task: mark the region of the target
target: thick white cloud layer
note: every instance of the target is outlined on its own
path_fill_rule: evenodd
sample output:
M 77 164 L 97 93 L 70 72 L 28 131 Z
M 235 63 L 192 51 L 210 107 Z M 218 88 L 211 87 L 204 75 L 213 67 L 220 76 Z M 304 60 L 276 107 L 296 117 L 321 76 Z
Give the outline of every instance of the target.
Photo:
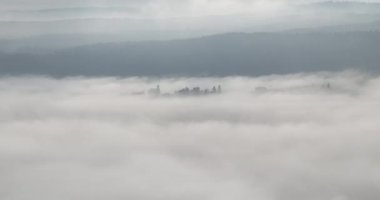
M 380 197 L 379 154 L 380 131 L 378 109 L 380 105 L 380 78 L 352 72 L 334 74 L 327 73 L 315 74 L 301 74 L 255 78 L 240 77 L 220 78 L 178 78 L 172 79 L 122 78 L 74 78 L 56 79 L 40 77 L 4 77 L 0 79 L 0 199 L 25 200 L 45 200 L 150 199 L 166 199 L 249 200 L 253 199 L 264 200 L 347 200 L 351 199 L 372 200 Z M 163 92 L 170 92 L 185 86 L 210 87 L 221 83 L 224 91 L 222 95 L 194 97 L 156 97 L 132 94 L 153 87 L 159 83 Z M 255 92 L 256 87 L 267 87 L 267 91 Z

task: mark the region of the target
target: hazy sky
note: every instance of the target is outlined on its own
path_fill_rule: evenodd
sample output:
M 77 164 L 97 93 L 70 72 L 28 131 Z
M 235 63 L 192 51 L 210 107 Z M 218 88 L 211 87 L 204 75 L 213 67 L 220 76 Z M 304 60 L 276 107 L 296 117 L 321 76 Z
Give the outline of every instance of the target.
M 155 0 L 121 1 L 117 0 L 105 1 L 75 1 L 71 0 L 62 2 L 41 0 L 31 1 L 25 1 L 20 0 L 16 1 L 1 1 L 3 11 L 4 10 L 14 10 L 37 9 L 62 8 L 83 7 L 109 7 L 122 9 L 123 8 L 129 8 L 121 12 L 117 12 L 114 10 L 108 10 L 110 17 L 132 17 L 130 16 L 138 17 L 173 17 L 192 16 L 215 15 L 223 15 L 250 12 L 248 13 L 262 12 L 266 12 L 274 10 L 284 5 L 284 2 L 276 0 L 270 1 L 229 0 L 184 0 L 180 1 L 174 0 Z
M 206 29 L 215 29 L 214 32 L 227 32 L 229 31 L 215 31 L 223 27 L 228 30 L 233 30 L 230 26 L 234 26 L 237 16 L 228 17 L 229 22 L 223 22 L 227 19 L 205 19 L 201 17 L 211 16 L 250 15 L 256 20 L 269 17 L 275 15 L 281 10 L 286 10 L 285 4 L 281 1 L 237 1 L 227 0 L 217 1 L 213 0 L 209 1 L 201 0 L 146 0 L 122 1 L 118 0 L 104 1 L 76 1 L 72 0 L 66 1 L 50 1 L 38 0 L 32 1 L 28 0 L 6 1 L 2 0 L 0 10 L 0 38 L 26 37 L 38 35 L 88 33 L 108 33 L 124 35 L 132 34 L 141 35 L 152 34 L 148 32 L 170 35 L 166 38 L 175 38 L 169 33 L 183 31 L 193 31 L 205 33 L 210 32 Z M 36 21 L 42 22 L 67 19 L 78 20 L 66 22 L 57 22 L 50 24 L 10 24 L 5 22 Z M 120 21 L 111 21 L 103 22 L 98 19 L 123 19 L 128 21 L 118 22 Z M 94 19 L 99 21 L 78 21 L 79 19 Z M 244 24 L 253 20 L 241 19 Z M 145 20 L 150 21 L 130 21 L 134 19 Z M 153 38 L 150 36 L 145 39 Z M 173 21 L 164 21 L 168 19 Z
M 277 12 L 280 8 L 282 9 L 288 5 L 293 4 L 318 2 L 315 0 L 179 0 L 126 0 L 109 0 L 105 1 L 100 0 L 96 1 L 84 0 L 80 1 L 72 0 L 63 1 L 43 0 L 1 0 L 1 9 L 4 10 L 45 9 L 52 8 L 93 7 L 116 7 L 120 8 L 124 7 L 133 10 L 135 15 L 138 12 L 140 17 L 173 17 L 190 16 L 213 15 L 223 15 L 241 13 L 250 13 L 269 14 L 272 12 Z M 130 16 L 131 13 L 126 12 L 124 13 L 116 13 L 119 15 Z M 115 10 L 113 11 L 109 11 L 109 15 L 115 14 Z M 359 0 L 355 2 L 364 2 Z
M 321 1 L 313 0 L 129 0 L 125 1 L 120 0 L 94 1 L 84 0 L 80 1 L 74 0 L 63 1 L 43 0 L 0 0 L 0 39 L 8 39 L 31 38 L 40 36 L 53 35 L 58 37 L 50 39 L 46 37 L 42 40 L 30 40 L 33 44 L 24 41 L 8 44 L 1 44 L 1 48 L 11 51 L 15 49 L 32 48 L 41 44 L 47 48 L 60 47 L 65 46 L 66 35 L 76 35 L 78 38 L 73 38 L 67 43 L 81 45 L 91 43 L 118 41 L 169 39 L 197 37 L 207 35 L 230 32 L 248 32 L 281 31 L 286 30 L 351 24 L 370 23 L 379 19 L 380 8 L 368 5 L 363 8 L 348 8 L 344 6 L 330 10 L 325 8 L 319 10 L 304 5 Z M 91 36 L 98 34 L 102 36 L 91 40 Z M 358 0 L 356 2 L 371 2 Z

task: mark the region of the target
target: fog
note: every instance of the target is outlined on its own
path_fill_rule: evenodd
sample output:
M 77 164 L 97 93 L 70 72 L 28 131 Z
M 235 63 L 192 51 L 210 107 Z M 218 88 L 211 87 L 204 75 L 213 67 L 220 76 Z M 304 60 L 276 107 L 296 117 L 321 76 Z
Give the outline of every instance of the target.
M 380 197 L 379 154 L 379 118 L 377 109 L 380 105 L 380 78 L 354 71 L 347 71 L 338 73 L 326 73 L 276 75 L 260 77 L 190 78 L 137 78 L 106 77 L 100 78 L 70 77 L 59 79 L 34 76 L 0 77 L 0 198 L 6 200 L 48 200 L 52 199 L 73 200 L 122 199 L 198 199 L 221 200 L 225 199 L 292 200 L 312 199 L 347 200 L 353 199 L 372 200 Z M 224 90 L 221 94 L 193 96 L 182 96 L 172 95 L 156 96 L 140 93 L 155 87 L 159 83 L 162 93 L 171 93 L 184 87 L 210 88 L 214 85 L 221 85 Z

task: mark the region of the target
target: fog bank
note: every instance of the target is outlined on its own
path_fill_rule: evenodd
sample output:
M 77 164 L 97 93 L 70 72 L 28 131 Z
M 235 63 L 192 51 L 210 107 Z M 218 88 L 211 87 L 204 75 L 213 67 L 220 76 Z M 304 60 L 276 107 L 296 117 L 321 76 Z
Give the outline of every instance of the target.
M 361 73 L 349 71 L 338 73 L 293 74 L 280 76 L 208 78 L 169 78 L 165 79 L 105 77 L 101 78 L 74 77 L 61 79 L 45 77 L 0 77 L 0 199 L 25 200 L 47 200 L 54 199 L 71 200 L 136 199 L 140 200 L 163 199 L 252 200 L 299 200 L 310 199 L 347 200 L 351 199 L 372 200 L 380 197 L 379 155 L 379 118 L 377 109 L 380 105 L 380 78 Z M 141 93 L 154 88 L 159 83 L 162 93 L 171 93 L 186 86 L 208 88 L 220 84 L 223 89 L 222 94 L 201 96 L 153 96 Z

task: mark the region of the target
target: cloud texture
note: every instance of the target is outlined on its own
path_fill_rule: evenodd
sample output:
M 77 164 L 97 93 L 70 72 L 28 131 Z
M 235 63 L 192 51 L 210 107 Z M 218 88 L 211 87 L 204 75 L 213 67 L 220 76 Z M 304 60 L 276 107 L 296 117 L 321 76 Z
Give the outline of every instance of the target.
M 380 79 L 356 72 L 301 74 L 255 78 L 240 77 L 220 78 L 178 78 L 172 79 L 124 78 L 75 78 L 55 79 L 43 77 L 4 77 L 0 79 L 0 199 L 25 200 L 66 200 L 135 199 L 142 200 L 161 199 L 252 200 L 301 200 L 310 199 L 347 200 L 352 199 L 371 200 L 379 198 L 380 177 L 378 171 L 380 164 L 378 113 L 377 109 L 380 105 Z M 163 92 L 170 92 L 185 86 L 209 87 L 216 84 L 222 84 L 224 92 L 220 95 L 199 97 L 154 97 L 132 94 L 155 86 L 160 83 Z M 266 92 L 255 92 L 257 87 L 268 87 Z M 331 89 L 322 86 L 331 83 Z

